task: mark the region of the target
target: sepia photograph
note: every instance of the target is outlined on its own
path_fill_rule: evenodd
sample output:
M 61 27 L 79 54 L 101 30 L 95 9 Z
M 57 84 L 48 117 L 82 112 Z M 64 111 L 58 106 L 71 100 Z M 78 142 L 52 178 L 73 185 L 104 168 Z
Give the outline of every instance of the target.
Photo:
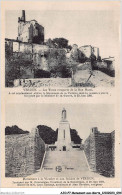
M 5 87 L 58 87 L 115 87 L 115 57 L 118 50 L 119 26 L 116 18 L 116 12 L 103 10 L 57 10 L 59 11 L 51 10 L 44 11 L 42 10 L 6 10 L 5 17 Z
M 76 177 L 80 176 L 85 177 L 112 178 L 115 176 L 115 156 L 114 152 L 115 140 L 114 115 L 114 106 L 102 104 L 101 105 L 93 104 L 63 104 L 65 105 L 57 104 L 30 104 L 32 105 L 24 104 L 7 104 L 6 109 L 5 145 L 5 176 L 8 177 L 43 177 L 47 176 L 54 177 Z
M 120 132 L 120 71 L 120 0 L 106 1 L 47 1 L 10 1 L 12 0 L 2 2 L 1 27 L 1 186 L 6 189 L 1 192 L 12 192 L 46 194 L 49 192 L 51 194 L 108 194 L 116 192 L 121 193 L 120 186 L 121 179 L 120 174 L 120 169 L 121 165 L 120 154 L 121 137 Z

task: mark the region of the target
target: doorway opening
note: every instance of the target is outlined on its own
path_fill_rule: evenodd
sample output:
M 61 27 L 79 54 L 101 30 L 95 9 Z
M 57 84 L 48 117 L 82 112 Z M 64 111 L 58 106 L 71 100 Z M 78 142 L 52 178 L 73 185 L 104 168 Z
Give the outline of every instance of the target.
M 66 146 L 63 146 L 63 151 L 66 151 Z

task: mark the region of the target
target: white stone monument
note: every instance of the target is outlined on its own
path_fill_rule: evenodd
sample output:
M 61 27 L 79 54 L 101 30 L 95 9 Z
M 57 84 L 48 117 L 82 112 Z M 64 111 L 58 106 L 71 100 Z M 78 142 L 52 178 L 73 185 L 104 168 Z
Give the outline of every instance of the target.
M 66 119 L 67 116 L 65 108 L 63 108 L 61 116 L 61 120 L 59 124 L 58 135 L 57 142 L 55 143 L 57 147 L 57 150 L 60 151 L 68 151 L 72 148 L 71 145 L 71 140 L 70 129 L 70 125 L 68 121 Z

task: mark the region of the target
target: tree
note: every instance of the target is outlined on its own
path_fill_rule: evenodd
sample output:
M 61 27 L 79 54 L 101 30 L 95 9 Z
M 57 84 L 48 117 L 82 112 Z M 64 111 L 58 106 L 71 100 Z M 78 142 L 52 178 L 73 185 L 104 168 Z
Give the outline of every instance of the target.
M 5 135 L 18 134 L 26 134 L 30 132 L 28 131 L 26 131 L 21 129 L 16 125 L 15 125 L 11 127 L 10 126 L 6 126 L 5 131 Z
M 78 132 L 74 129 L 70 129 L 71 136 L 71 140 L 74 141 L 75 144 L 80 144 L 82 139 L 80 137 L 78 134 Z
M 55 131 L 50 127 L 43 125 L 39 125 L 37 126 L 39 133 L 40 136 L 46 144 L 54 144 L 56 142 L 57 138 L 57 131 Z
M 69 45 L 68 44 L 67 49 L 71 50 L 73 48 L 71 47 L 73 46 Z
M 67 48 L 68 46 L 68 40 L 64 38 L 54 38 L 53 41 L 54 45 L 55 44 L 60 48 Z
M 53 42 L 53 39 L 52 41 L 50 37 L 46 42 L 46 45 L 50 47 L 50 48 L 54 48 L 55 46 Z

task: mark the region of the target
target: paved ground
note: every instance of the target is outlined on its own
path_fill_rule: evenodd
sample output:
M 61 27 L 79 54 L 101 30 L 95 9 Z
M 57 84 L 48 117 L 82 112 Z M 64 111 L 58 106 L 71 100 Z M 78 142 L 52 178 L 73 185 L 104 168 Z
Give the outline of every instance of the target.
M 43 176 L 49 177 L 47 176 L 58 177 L 69 177 L 77 176 L 84 177 L 103 177 L 99 175 L 98 174 L 91 171 L 90 171 L 85 155 L 83 151 L 76 149 L 72 150 L 74 151 L 47 151 L 44 162 L 42 167 L 43 168 L 39 170 L 34 174 L 30 176 L 33 177 L 39 177 Z

